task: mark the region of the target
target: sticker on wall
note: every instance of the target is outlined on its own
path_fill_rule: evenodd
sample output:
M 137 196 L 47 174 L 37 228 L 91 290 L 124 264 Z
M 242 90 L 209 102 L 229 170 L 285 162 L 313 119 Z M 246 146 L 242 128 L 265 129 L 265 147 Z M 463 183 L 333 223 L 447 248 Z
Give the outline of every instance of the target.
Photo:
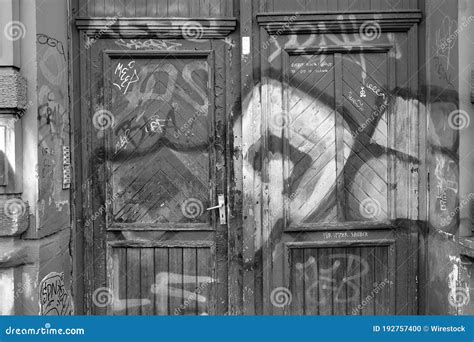
M 69 146 L 63 146 L 63 190 L 68 189 L 70 188 L 71 180 L 71 163 L 70 150 Z
M 72 299 L 64 284 L 64 273 L 51 272 L 40 281 L 39 293 L 40 315 L 50 315 L 54 316 L 73 315 L 74 313 Z

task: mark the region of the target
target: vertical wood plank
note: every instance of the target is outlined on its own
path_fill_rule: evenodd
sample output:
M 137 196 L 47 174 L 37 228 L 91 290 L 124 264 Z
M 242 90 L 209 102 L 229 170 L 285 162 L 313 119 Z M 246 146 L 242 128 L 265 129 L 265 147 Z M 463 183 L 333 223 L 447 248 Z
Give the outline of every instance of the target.
M 255 314 L 256 308 L 255 304 L 257 295 L 255 274 L 258 263 L 255 245 L 260 233 L 256 231 L 260 224 L 261 205 L 259 201 L 261 196 L 261 183 L 259 177 L 257 177 L 253 167 L 253 161 L 248 158 L 242 158 L 242 175 L 243 196 L 242 200 L 243 218 L 243 223 L 242 227 L 243 233 L 242 243 L 243 247 L 242 256 L 244 265 L 243 270 L 243 309 L 245 315 L 251 315 Z M 242 110 L 241 120 L 242 142 L 242 156 L 250 155 L 252 152 L 250 148 L 260 139 L 260 114 L 256 107 L 260 99 L 259 92 L 254 86 L 253 71 L 256 66 L 254 63 L 258 63 L 258 59 L 254 61 L 250 53 L 248 63 L 240 63 Z M 240 3 L 240 13 L 241 31 L 247 36 L 252 35 L 252 22 L 247 19 L 252 17 L 252 0 L 242 0 Z M 257 29 L 254 34 L 258 36 Z M 255 129 L 248 129 L 251 127 Z
M 97 16 L 104 16 L 104 0 L 93 0 L 94 11 L 94 15 Z
M 328 0 L 328 11 L 337 11 L 338 9 L 338 2 L 333 0 Z
M 189 13 L 190 17 L 199 17 L 200 15 L 200 1 L 198 0 L 190 0 L 189 3 Z
M 193 0 L 178 0 L 178 8 L 179 16 L 182 17 L 189 17 L 190 11 L 190 4 L 189 2 Z
M 219 17 L 221 14 L 221 1 L 219 0 L 211 0 L 209 1 L 210 15 L 212 17 Z
M 381 2 L 383 1 L 381 0 L 371 0 L 371 10 L 380 10 L 382 7 Z
M 385 315 L 389 314 L 390 310 L 389 287 L 387 282 L 389 277 L 387 264 L 388 264 L 388 247 L 375 247 L 374 256 L 374 268 L 375 278 L 374 285 L 372 290 L 375 296 L 375 314 L 380 315 Z
M 126 16 L 126 4 L 124 0 L 115 0 L 114 3 L 114 10 L 116 15 L 119 16 Z
M 167 6 L 168 8 L 168 16 L 173 17 L 178 17 L 179 15 L 179 2 L 175 0 L 168 0 Z
M 290 290 L 293 296 L 293 299 L 291 304 L 292 308 L 292 315 L 303 315 L 305 312 L 304 308 L 305 306 L 305 277 L 306 271 L 304 265 L 304 248 L 295 248 L 291 250 L 291 256 L 290 260 L 291 264 L 290 269 L 291 269 L 290 280 Z
M 145 17 L 147 14 L 147 0 L 135 0 L 135 16 L 138 17 Z
M 274 12 L 287 12 L 294 11 L 297 5 L 296 3 L 292 1 L 278 0 L 274 0 L 273 3 L 273 8 Z
M 361 315 L 375 315 L 375 309 L 374 298 L 370 299 L 371 293 L 373 287 L 374 279 L 374 251 L 373 247 L 361 247 L 361 260 L 369 267 L 368 272 L 362 279 L 361 284 L 361 301 L 360 305 L 362 306 Z
M 318 248 L 309 248 L 304 250 L 304 257 L 303 262 L 308 263 L 305 272 L 307 276 L 305 279 L 305 286 L 304 290 L 305 298 L 304 304 L 305 310 L 306 315 L 319 315 L 319 305 L 320 301 L 319 294 L 319 282 L 318 261 L 319 263 L 318 254 Z
M 115 14 L 115 1 L 113 0 L 103 0 L 105 1 L 104 8 L 104 13 L 106 17 L 113 17 Z
M 146 15 L 150 17 L 157 17 L 157 4 L 158 0 L 147 0 L 146 7 Z
M 183 287 L 184 293 L 182 315 L 197 315 L 197 303 L 199 298 L 201 298 L 200 289 L 201 284 L 198 281 L 196 272 L 197 268 L 197 259 L 196 248 L 183 248 Z
M 115 254 L 117 259 L 118 267 L 115 271 L 119 274 L 117 274 L 118 284 L 116 285 L 118 288 L 118 297 L 114 297 L 114 304 L 119 303 L 126 303 L 127 293 L 127 248 L 115 248 Z M 118 307 L 114 306 L 114 315 L 122 315 L 127 314 L 126 305 L 124 305 L 122 310 L 118 310 Z
M 242 252 L 243 248 L 242 209 L 243 211 L 242 200 L 243 189 L 242 174 L 242 166 L 241 154 L 231 153 L 227 153 L 227 165 L 232 165 L 232 171 L 227 173 L 227 192 L 229 200 L 228 251 L 228 255 L 235 256 L 229 258 L 229 270 L 228 274 L 229 284 L 229 315 L 241 315 L 243 312 L 243 258 Z M 235 46 L 228 45 L 226 48 L 226 75 L 232 75 L 232 81 L 226 83 L 226 112 L 229 113 L 229 121 L 227 125 L 227 131 L 226 135 L 227 139 L 226 151 L 242 151 L 241 101 L 231 100 L 240 95 L 240 55 L 238 52 L 240 48 L 240 35 L 236 33 L 232 33 L 229 37 L 235 41 Z M 232 12 L 228 15 L 233 16 Z M 199 4 L 198 0 L 195 2 Z
M 196 274 L 199 277 L 207 277 L 212 276 L 211 269 L 211 262 L 210 253 L 208 248 L 198 248 L 196 252 L 197 263 L 196 265 L 197 269 Z M 206 300 L 197 302 L 197 315 L 210 314 L 210 309 L 209 304 L 212 302 L 211 291 L 214 285 L 213 283 L 209 283 L 205 286 L 203 285 L 200 292 L 201 294 Z
M 206 17 L 210 16 L 210 0 L 199 0 L 200 6 L 200 16 L 202 17 Z
M 168 315 L 169 313 L 168 278 L 169 280 L 168 255 L 168 248 L 154 248 L 154 265 L 155 279 L 154 290 L 155 312 L 158 315 Z
M 333 258 L 331 259 L 333 272 L 333 276 L 332 277 L 334 285 L 333 286 L 333 315 L 346 315 L 346 300 L 347 302 L 346 293 L 347 287 L 345 279 L 347 276 L 346 272 L 347 264 L 347 257 L 345 248 L 333 248 Z
M 328 256 L 332 254 L 332 248 L 318 248 L 318 260 L 319 290 L 319 315 L 332 315 L 333 298 L 332 289 L 332 264 Z
M 140 284 L 141 279 L 140 270 L 140 248 L 127 248 L 127 292 L 126 296 L 127 314 L 130 315 L 136 315 L 140 314 L 140 305 L 137 303 L 141 301 Z
M 335 110 L 336 140 L 336 187 L 337 209 L 337 217 L 339 222 L 344 222 L 346 217 L 345 209 L 346 207 L 344 177 L 344 121 L 343 114 L 344 116 L 343 99 L 342 66 L 343 60 L 340 53 L 336 53 L 334 56 L 334 69 L 335 103 Z
M 169 248 L 169 270 L 168 287 L 169 305 L 170 315 L 182 315 L 182 310 L 179 309 L 183 303 L 183 248 Z
M 370 0 L 359 0 L 359 4 L 360 10 L 369 10 L 370 8 Z
M 157 6 L 157 17 L 162 18 L 168 16 L 168 5 L 167 0 L 155 0 L 157 3 L 156 8 Z
M 143 248 L 141 251 L 141 261 L 140 265 L 141 285 L 141 297 L 142 301 L 141 306 L 141 315 L 151 315 L 155 312 L 154 307 L 154 294 L 152 290 L 153 285 L 155 280 L 154 259 L 154 252 L 153 248 Z
M 135 0 L 128 0 L 123 2 L 125 3 L 124 15 L 128 17 L 134 17 L 135 15 Z
M 346 312 L 348 315 L 352 315 L 355 313 L 360 316 L 360 312 L 356 311 L 357 307 L 361 301 L 361 281 L 363 276 L 362 273 L 364 271 L 360 262 L 360 248 L 352 247 L 348 247 L 346 250 L 348 257 L 346 270 L 347 288 L 346 293 L 347 299 Z

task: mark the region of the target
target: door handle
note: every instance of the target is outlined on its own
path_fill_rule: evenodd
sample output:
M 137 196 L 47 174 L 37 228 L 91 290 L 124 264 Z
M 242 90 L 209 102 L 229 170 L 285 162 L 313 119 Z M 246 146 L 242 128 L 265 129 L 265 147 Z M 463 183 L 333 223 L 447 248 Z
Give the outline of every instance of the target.
M 215 206 L 207 208 L 206 210 L 209 210 L 207 211 L 215 209 L 222 207 L 222 204 L 220 204 Z
M 219 214 L 220 224 L 226 224 L 226 211 L 224 195 L 223 194 L 219 194 L 218 197 L 218 205 L 211 207 L 210 207 L 206 209 L 207 211 L 217 209 L 219 209 Z

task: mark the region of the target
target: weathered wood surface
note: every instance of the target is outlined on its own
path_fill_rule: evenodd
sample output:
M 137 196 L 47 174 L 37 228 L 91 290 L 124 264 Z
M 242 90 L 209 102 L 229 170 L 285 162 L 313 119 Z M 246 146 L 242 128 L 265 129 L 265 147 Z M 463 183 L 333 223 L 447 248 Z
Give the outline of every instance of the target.
M 102 17 L 110 16 L 135 17 L 218 17 L 232 16 L 233 12 L 233 1 L 209 0 L 80 0 L 81 16 Z

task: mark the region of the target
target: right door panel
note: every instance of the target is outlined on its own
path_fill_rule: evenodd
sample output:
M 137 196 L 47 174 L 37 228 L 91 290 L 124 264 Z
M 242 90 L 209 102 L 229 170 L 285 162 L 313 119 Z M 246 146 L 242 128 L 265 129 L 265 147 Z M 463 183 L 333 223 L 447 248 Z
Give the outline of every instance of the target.
M 416 240 L 408 212 L 409 164 L 417 162 L 416 156 L 410 154 L 412 148 L 404 137 L 409 131 L 407 125 L 417 113 L 404 99 L 400 91 L 407 78 L 406 60 L 387 39 L 381 39 L 381 44 L 342 46 L 307 47 L 291 46 L 298 38 L 279 38 L 280 55 L 275 51 L 267 52 L 272 61 L 264 78 L 268 101 L 266 114 L 268 147 L 268 226 L 264 227 L 264 236 L 269 236 L 270 242 L 264 246 L 264 267 L 272 270 L 265 275 L 270 279 L 264 283 L 264 302 L 267 313 L 281 314 L 338 315 L 361 315 L 406 314 L 416 311 L 417 250 L 413 248 Z M 281 289 L 286 289 L 291 299 L 287 305 L 280 305 L 276 300 Z

